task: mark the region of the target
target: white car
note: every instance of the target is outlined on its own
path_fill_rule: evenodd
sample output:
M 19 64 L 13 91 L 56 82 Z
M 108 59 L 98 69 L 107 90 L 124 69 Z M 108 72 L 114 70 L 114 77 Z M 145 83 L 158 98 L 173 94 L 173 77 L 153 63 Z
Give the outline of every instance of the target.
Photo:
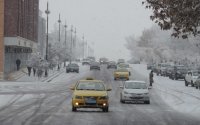
M 195 83 L 198 77 L 200 76 L 199 71 L 188 71 L 188 72 L 185 77 L 185 86 L 192 85 L 190 86 L 194 86 Z
M 129 102 L 138 101 L 142 101 L 146 104 L 150 104 L 150 100 L 148 86 L 146 82 L 142 81 L 138 81 L 128 80 L 130 81 L 125 81 L 124 85 L 119 87 L 123 89 L 122 90 L 120 94 L 120 102 L 122 103 Z

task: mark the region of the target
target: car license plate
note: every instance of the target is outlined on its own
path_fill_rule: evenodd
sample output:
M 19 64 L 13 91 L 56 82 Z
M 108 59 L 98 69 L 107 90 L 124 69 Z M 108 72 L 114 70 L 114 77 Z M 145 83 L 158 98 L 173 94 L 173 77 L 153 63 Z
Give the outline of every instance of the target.
M 96 104 L 96 99 L 92 98 L 85 98 L 85 102 L 88 104 Z

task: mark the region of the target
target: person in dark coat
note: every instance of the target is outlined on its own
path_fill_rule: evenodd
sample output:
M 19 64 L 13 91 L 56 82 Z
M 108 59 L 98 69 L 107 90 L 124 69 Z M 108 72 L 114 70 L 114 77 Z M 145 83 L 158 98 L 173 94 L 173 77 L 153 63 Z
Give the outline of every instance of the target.
M 33 68 L 33 73 L 34 77 L 36 73 L 36 68 L 34 66 Z
M 150 86 L 152 86 L 153 81 L 154 83 L 153 76 L 153 71 L 152 69 L 149 75 Z
M 16 62 L 17 67 L 17 71 L 19 71 L 21 62 L 20 59 L 17 59 Z
M 28 72 L 29 77 L 31 75 L 31 71 L 32 67 L 31 66 L 27 66 Z

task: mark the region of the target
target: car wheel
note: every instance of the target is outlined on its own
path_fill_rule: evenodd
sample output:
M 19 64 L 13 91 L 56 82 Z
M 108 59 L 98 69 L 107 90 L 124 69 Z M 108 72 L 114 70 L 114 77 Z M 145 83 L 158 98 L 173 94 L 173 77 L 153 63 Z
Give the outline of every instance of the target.
M 109 110 L 109 108 L 107 107 L 103 108 L 102 107 L 103 112 L 108 112 Z
M 146 100 L 148 101 L 144 101 L 145 104 L 150 104 L 150 100 Z
M 194 87 L 194 84 L 192 80 L 191 82 L 191 86 Z
M 73 112 L 77 111 L 77 108 L 72 106 L 72 110 Z
M 79 71 L 76 72 L 79 73 Z
M 125 103 L 126 102 L 122 99 L 122 95 L 120 93 L 120 101 L 121 103 Z
M 115 77 L 114 80 L 117 80 Z

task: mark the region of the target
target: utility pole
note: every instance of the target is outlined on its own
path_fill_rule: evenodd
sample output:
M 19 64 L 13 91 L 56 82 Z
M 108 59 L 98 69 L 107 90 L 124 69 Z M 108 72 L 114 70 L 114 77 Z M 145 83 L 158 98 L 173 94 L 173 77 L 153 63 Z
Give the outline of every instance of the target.
M 83 42 L 83 60 L 85 57 L 85 53 L 84 55 L 85 52 L 84 47 L 85 49 L 84 37 L 84 33 L 82 38 Z
M 59 21 L 58 19 L 59 27 L 59 37 L 58 41 L 60 42 L 60 26 L 61 22 L 60 15 L 59 13 Z
M 59 37 L 58 42 L 59 40 L 58 46 L 59 50 L 61 48 L 60 37 L 60 26 L 61 22 L 60 15 L 59 13 L 59 21 L 58 19 L 59 27 Z M 58 60 L 58 70 L 60 70 L 60 65 Z
M 67 26 L 66 21 L 64 26 L 65 30 L 65 51 L 67 55 Z M 64 62 L 64 67 L 66 67 L 66 59 Z
M 45 12 L 47 16 L 47 23 L 46 28 L 47 26 L 46 37 L 46 61 L 48 61 L 48 20 L 49 22 L 48 16 L 50 13 L 49 9 L 49 5 L 47 1 L 47 8 Z M 48 72 L 46 68 L 45 70 L 45 77 L 49 76 L 48 75 Z
M 76 36 L 77 30 L 76 32 L 76 28 L 75 26 L 74 37 L 73 50 L 73 54 L 75 58 L 76 56 Z
M 71 25 L 71 37 L 70 50 L 70 65 L 72 61 L 72 50 L 73 38 L 73 25 Z

